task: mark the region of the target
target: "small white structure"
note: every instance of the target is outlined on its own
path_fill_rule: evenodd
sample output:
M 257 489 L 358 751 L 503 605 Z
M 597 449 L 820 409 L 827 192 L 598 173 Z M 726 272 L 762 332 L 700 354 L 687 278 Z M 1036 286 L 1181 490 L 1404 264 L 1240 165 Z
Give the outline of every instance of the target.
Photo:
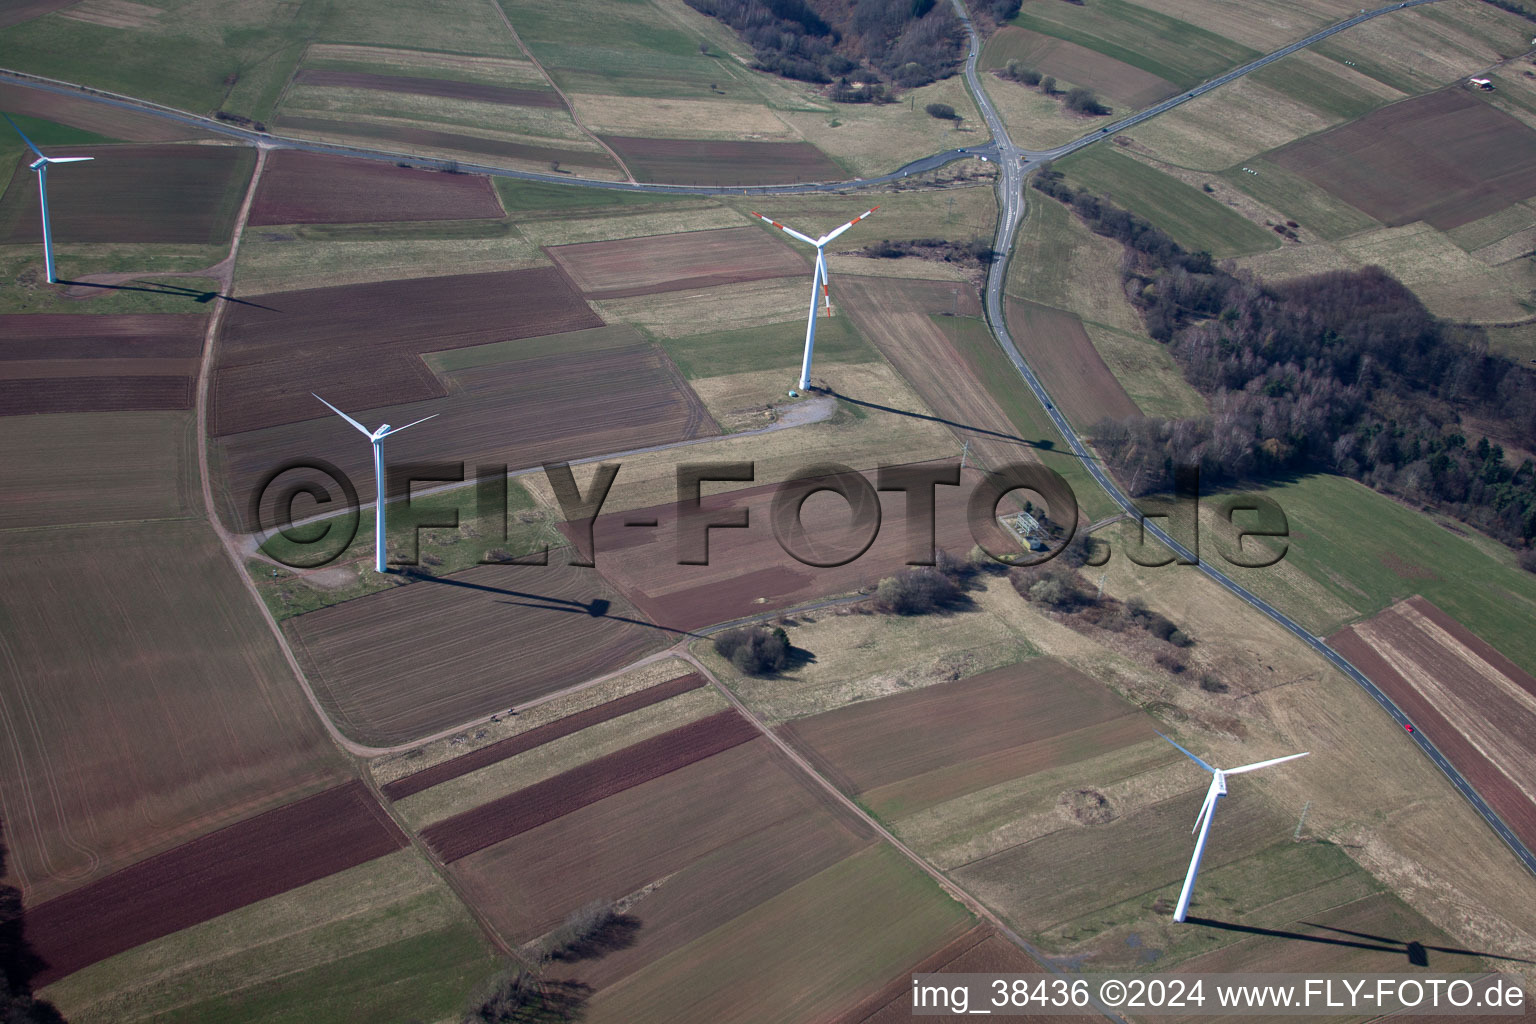
M 1469 84 L 1483 91 L 1494 91 L 1494 85 L 1490 79 L 1473 77 L 1468 80 Z
M 829 316 L 831 311 L 827 272 L 823 249 L 826 245 L 847 230 L 869 216 L 880 207 L 876 206 L 818 239 L 814 239 L 759 213 L 753 212 L 753 216 L 765 222 L 799 240 L 815 247 L 816 253 L 808 323 L 802 366 L 798 387 L 802 392 L 811 389 L 810 377 L 812 365 L 819 288 Z

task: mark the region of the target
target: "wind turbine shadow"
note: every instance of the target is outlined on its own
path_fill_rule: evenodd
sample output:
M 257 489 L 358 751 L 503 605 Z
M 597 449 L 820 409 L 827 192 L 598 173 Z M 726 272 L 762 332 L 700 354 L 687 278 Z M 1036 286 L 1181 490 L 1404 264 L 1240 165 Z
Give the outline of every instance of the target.
M 1080 457 L 1069 449 L 1058 448 L 1050 441 L 1034 441 L 1000 431 L 995 431 L 937 416 L 915 412 L 852 397 L 827 387 L 815 387 L 808 389 L 831 395 L 850 404 L 940 424 L 971 433 L 996 438 L 1023 446 L 1057 453 L 1073 457 Z
M 414 581 L 436 584 L 525 599 L 525 601 L 501 601 L 497 603 L 565 613 L 580 614 L 593 618 L 604 618 L 641 626 L 678 635 L 699 638 L 703 635 L 630 617 L 609 614 L 611 602 L 603 598 L 595 598 L 588 602 L 553 597 L 431 575 L 407 566 L 393 571 Z
M 185 297 L 199 303 L 206 303 L 216 299 L 276 312 L 281 312 L 272 307 L 222 294 L 216 291 L 208 291 L 181 286 L 161 284 L 145 285 L 111 284 L 96 282 L 59 279 L 56 283 L 62 285 L 124 291 L 132 291 Z
M 1186 923 L 1240 933 L 1273 937 L 1319 944 L 1404 955 L 1412 966 L 1429 967 L 1428 951 L 1526 963 L 1532 962 L 1485 952 L 1450 947 L 1428 946 L 1413 940 L 1403 940 L 1334 928 L 1309 922 L 1299 922 L 1303 925 L 1354 937 L 1347 939 L 1233 923 L 1189 915 L 1185 919 Z

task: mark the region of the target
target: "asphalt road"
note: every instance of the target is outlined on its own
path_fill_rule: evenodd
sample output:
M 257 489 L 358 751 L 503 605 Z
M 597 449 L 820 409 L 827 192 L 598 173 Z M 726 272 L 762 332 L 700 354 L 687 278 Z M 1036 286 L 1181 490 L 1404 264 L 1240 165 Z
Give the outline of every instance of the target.
M 48 92 L 86 98 L 102 104 L 171 120 L 268 148 L 286 148 L 445 169 L 452 165 L 461 171 L 573 186 L 625 191 L 701 195 L 761 195 L 836 192 L 889 183 L 972 156 L 985 156 L 999 165 L 999 224 L 993 248 L 1000 257 L 992 264 L 985 290 L 985 312 L 1000 346 L 1089 472 L 1118 506 L 1140 519 L 1136 506 L 1103 469 L 1055 405 L 1009 335 L 1003 313 L 1003 291 L 1013 239 L 1025 209 L 1023 178 L 1027 166 L 1066 155 L 1109 137 L 1354 25 L 1398 10 L 1439 0 L 1407 0 L 1364 12 L 1065 145 L 1037 152 L 1016 147 L 980 82 L 976 66 L 980 43 L 961 0 L 951 0 L 971 36 L 964 75 L 993 138 L 990 143 L 932 154 L 879 177 L 841 182 L 753 186 L 690 186 L 604 181 L 483 164 L 441 160 L 383 150 L 306 141 L 260 132 L 142 100 L 0 68 L 0 79 Z M 1400 726 L 1409 724 L 1409 718 L 1359 670 L 1303 627 L 1179 544 L 1152 521 L 1144 521 L 1147 531 L 1229 591 L 1285 628 L 1368 692 Z M 1534 875 L 1536 858 L 1473 788 L 1417 728 L 1410 737 L 1441 770 Z
M 1196 563 L 1199 570 L 1240 599 L 1278 623 L 1366 691 L 1401 727 L 1411 722 L 1395 703 L 1347 660 L 1284 613 L 1251 592 L 1169 536 L 1155 522 L 1144 518 L 1073 429 L 1021 354 L 1008 331 L 1003 309 L 1004 291 L 1012 243 L 1024 206 L 1022 183 L 1026 162 L 1064 155 L 1164 111 L 1345 28 L 1395 10 L 1437 0 L 1409 0 L 1354 17 L 1096 133 L 1048 152 L 1021 151 L 1013 143 L 976 76 L 976 33 L 966 20 L 973 41 L 964 74 L 986 119 L 1002 159 L 1003 174 L 999 184 L 1001 217 L 994 247 L 999 256 L 991 266 L 985 289 L 985 310 L 992 330 L 1003 350 L 1086 469 L 1119 507 L 1142 521 L 1148 531 L 1183 560 Z M 1536 857 L 1418 728 L 1406 734 L 1445 775 L 1533 875 L 1536 871 Z M 961 0 L 951 0 L 964 18 Z

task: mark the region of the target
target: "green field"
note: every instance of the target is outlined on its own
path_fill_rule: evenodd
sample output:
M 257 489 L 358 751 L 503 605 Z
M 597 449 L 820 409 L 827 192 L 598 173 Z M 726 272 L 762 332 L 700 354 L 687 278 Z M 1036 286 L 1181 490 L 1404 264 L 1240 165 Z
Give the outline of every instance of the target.
M 1063 160 L 1058 167 L 1070 180 L 1138 214 L 1162 229 L 1188 250 L 1209 252 L 1218 259 L 1276 248 L 1281 242 L 1272 234 L 1186 183 L 1105 147 L 1093 147 Z
M 1270 206 L 1286 217 L 1297 221 L 1302 227 L 1330 241 L 1382 226 L 1378 221 L 1301 177 L 1261 157 L 1256 157 L 1221 172 L 1220 177 L 1235 188 Z M 1254 169 L 1258 174 L 1248 174 L 1242 167 Z
M 507 11 L 518 34 L 564 90 L 569 92 L 661 97 L 713 98 L 710 83 L 733 77 L 721 65 L 721 58 L 700 52 L 701 37 L 681 28 L 653 4 L 608 0 L 571 4 L 556 0 L 523 0 Z
M 508 213 L 561 213 L 680 202 L 699 202 L 698 197 L 565 186 L 496 176 L 492 181 Z
M 800 366 L 807 323 L 801 319 L 759 327 L 657 340 L 687 379 L 691 380 L 732 374 Z M 817 362 L 878 362 L 880 357 L 859 335 L 847 317 L 821 317 L 816 328 L 815 358 Z
M 1202 416 L 1209 412 L 1205 401 L 1186 380 L 1166 347 L 1141 334 L 1085 321 L 1084 327 L 1096 350 L 1127 393 L 1145 415 L 1175 418 Z
M 934 316 L 932 320 L 973 363 L 991 395 L 1023 438 L 1035 442 L 1034 453 L 1044 465 L 1063 475 L 1073 491 L 1082 510 L 1092 521 L 1117 511 L 1109 498 L 1093 480 L 1058 432 L 1047 414 L 1002 351 L 985 322 L 975 318 Z
M 1517 568 L 1513 551 L 1450 521 L 1417 512 L 1360 484 L 1338 476 L 1316 475 L 1259 490 L 1278 502 L 1287 515 L 1291 533 L 1283 565 L 1298 571 L 1226 569 L 1236 580 L 1321 636 L 1332 632 L 1351 621 L 1367 617 L 1408 596 L 1419 593 L 1529 671 L 1536 671 L 1536 636 L 1529 624 L 1536 619 L 1536 575 Z M 1355 614 L 1332 614 L 1326 609 L 1343 604 Z
M 1272 63 L 1252 73 L 1252 78 L 1322 113 L 1346 120 L 1351 120 L 1375 109 L 1386 101 L 1363 91 L 1350 89 L 1343 80 L 1317 73 L 1296 57 L 1291 56 Z
M 828 231 L 878 205 L 877 211 L 829 247 L 829 253 L 861 247 L 883 239 L 909 240 L 934 236 L 963 242 L 977 237 L 990 238 L 995 228 L 996 210 L 995 194 L 990 182 L 974 186 L 925 191 L 839 195 L 787 195 L 756 197 L 722 197 L 721 204 L 746 215 L 757 211 L 809 235 Z M 752 222 L 782 242 L 786 237 L 758 220 Z
M 103 314 L 171 313 L 204 313 L 211 309 L 221 286 L 215 279 L 199 277 L 160 277 L 145 265 L 158 262 L 170 270 L 200 269 L 218 261 L 223 256 L 184 255 L 188 247 L 138 247 L 182 250 L 177 254 L 135 256 L 123 247 L 118 253 L 89 254 L 89 250 L 108 247 L 72 246 L 54 249 L 58 280 L 67 282 L 92 274 L 143 271 L 143 277 L 109 286 L 76 286 L 75 293 L 89 297 L 66 297 L 64 285 L 47 285 L 41 246 L 0 245 L 0 313 Z
M 413 851 L 400 851 L 229 913 L 88 967 L 43 991 L 76 1024 L 130 1024 L 147 1021 L 207 1024 L 327 1024 L 333 1022 L 442 1019 L 457 1012 L 476 985 L 499 967 L 459 900 Z
M 1010 23 L 1098 51 L 1187 89 L 1223 71 L 1257 58 L 1262 54 L 1209 31 L 1123 0 L 1093 0 L 1092 4 L 1028 3 Z

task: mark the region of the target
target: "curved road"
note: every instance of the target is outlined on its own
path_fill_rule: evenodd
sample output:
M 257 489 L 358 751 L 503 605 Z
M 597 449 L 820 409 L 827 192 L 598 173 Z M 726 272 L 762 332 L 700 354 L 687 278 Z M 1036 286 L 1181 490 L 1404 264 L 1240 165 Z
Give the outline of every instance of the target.
M 514 168 L 434 159 L 382 150 L 316 142 L 264 133 L 143 100 L 0 68 L 0 79 L 44 91 L 88 99 L 102 104 L 175 121 L 266 148 L 285 148 L 409 164 L 434 169 L 449 169 L 565 185 L 625 191 L 703 195 L 762 195 L 842 191 L 893 182 L 970 156 L 984 156 L 998 163 L 999 224 L 993 248 L 1000 257 L 1008 254 L 1024 211 L 1024 172 L 1027 165 L 1061 157 L 1142 122 L 1327 37 L 1386 13 L 1439 0 L 1409 0 L 1364 12 L 1065 145 L 1037 152 L 1015 146 L 979 80 L 976 65 L 980 42 L 961 0 L 951 0 L 971 39 L 964 75 L 993 138 L 990 144 L 941 152 L 915 161 L 883 176 L 838 183 L 808 183 L 761 186 L 687 186 L 607 181 L 525 171 Z M 1000 258 L 991 265 L 985 292 L 985 310 L 992 329 L 1003 350 L 1091 475 L 1122 510 L 1140 518 L 1136 505 L 1107 474 L 1051 400 L 1045 388 L 1023 358 L 1008 331 L 1003 312 L 1003 293 L 1008 261 Z M 1181 557 L 1192 562 L 1217 583 L 1285 628 L 1371 695 L 1400 726 L 1410 723 L 1406 715 L 1359 670 L 1302 626 L 1190 552 L 1152 522 L 1143 521 L 1148 531 Z M 1411 737 L 1534 875 L 1536 858 L 1472 787 L 1423 734 L 1415 730 Z
M 1141 520 L 1147 530 L 1186 562 L 1191 562 L 1215 582 L 1286 629 L 1367 692 L 1402 727 L 1411 721 L 1392 700 L 1347 660 L 1284 613 L 1251 592 L 1177 542 L 1155 523 L 1142 518 L 1134 503 L 1113 480 L 1070 425 L 1021 354 L 1008 331 L 1002 307 L 1009 260 L 998 259 L 991 265 L 985 291 L 985 310 L 992 329 L 1003 350 L 1086 469 L 1121 509 Z M 1048 152 L 1028 152 L 1015 148 L 978 78 L 976 70 L 976 33 L 966 18 L 972 44 L 964 73 L 1002 154 L 1003 173 L 999 181 L 1001 216 L 994 248 L 999 255 L 1008 254 L 1024 207 L 1022 181 L 1027 160 L 1061 156 L 1172 107 L 1340 30 L 1388 12 L 1437 0 L 1411 0 L 1354 17 L 1099 132 Z M 1536 871 L 1536 857 L 1421 731 L 1408 734 L 1534 875 Z M 966 17 L 961 0 L 952 0 L 962 17 Z

